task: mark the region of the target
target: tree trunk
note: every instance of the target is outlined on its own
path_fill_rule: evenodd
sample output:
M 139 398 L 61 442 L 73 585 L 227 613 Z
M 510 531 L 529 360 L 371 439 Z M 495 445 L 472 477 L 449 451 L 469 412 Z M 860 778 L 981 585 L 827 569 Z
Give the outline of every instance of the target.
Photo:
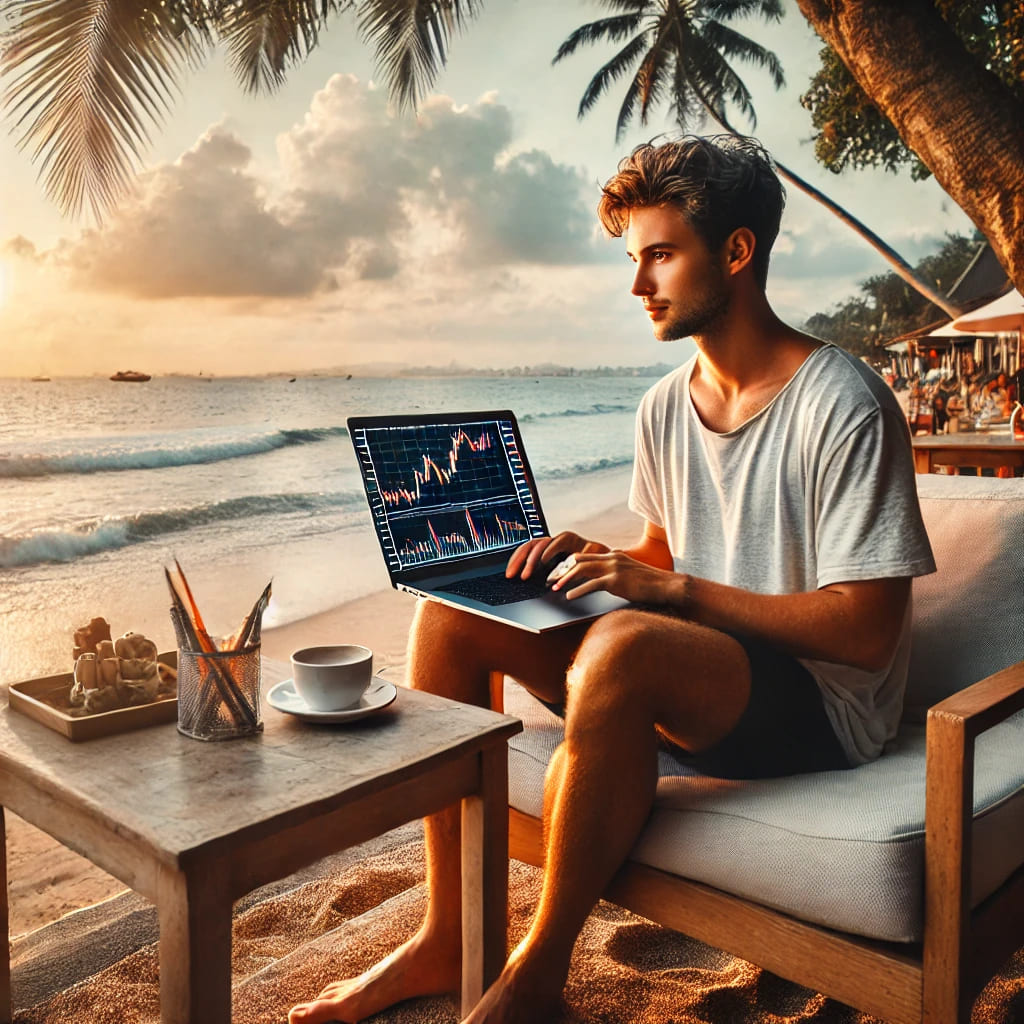
M 780 176 L 822 205 L 882 255 L 894 272 L 925 298 L 954 319 L 964 311 L 926 282 L 920 279 L 909 264 L 879 236 L 838 203 L 773 157 L 773 161 Z M 723 116 L 717 113 L 705 102 L 705 108 L 709 116 L 731 135 L 740 135 Z
M 1024 292 L 1024 106 L 970 55 L 929 0 L 797 0 L 800 10 L 823 39 L 833 48 L 870 98 L 892 121 L 904 141 L 933 173 L 938 183 L 984 234 L 1016 287 Z

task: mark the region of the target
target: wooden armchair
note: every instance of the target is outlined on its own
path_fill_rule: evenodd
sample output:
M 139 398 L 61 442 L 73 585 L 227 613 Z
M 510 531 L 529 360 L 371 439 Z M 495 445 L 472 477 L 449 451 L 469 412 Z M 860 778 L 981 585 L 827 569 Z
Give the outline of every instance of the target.
M 685 933 L 873 1015 L 898 1024 L 967 1024 L 975 995 L 1024 941 L 1024 560 L 1024 480 L 920 476 L 918 490 L 940 572 L 915 584 L 915 635 L 905 724 L 895 744 L 876 762 L 851 771 L 764 782 L 718 784 L 663 762 L 657 804 L 633 854 L 610 885 L 605 898 L 656 922 Z M 508 712 L 523 717 L 526 729 L 510 746 L 510 856 L 540 866 L 543 858 L 539 812 L 544 768 L 561 735 L 559 722 L 513 682 L 496 676 L 492 681 Z M 789 870 L 822 878 L 821 893 L 806 895 L 807 883 L 761 885 Z M 868 811 L 847 836 L 841 833 L 846 808 L 861 799 Z M 761 824 L 769 841 L 760 842 L 748 819 L 760 802 L 772 810 Z M 847 876 L 841 863 L 846 849 L 865 850 L 863 865 Z M 737 866 L 707 868 L 709 849 Z M 704 853 L 695 860 L 688 848 L 696 843 Z M 774 867 L 759 875 L 759 858 Z M 786 815 L 794 818 L 788 841 Z

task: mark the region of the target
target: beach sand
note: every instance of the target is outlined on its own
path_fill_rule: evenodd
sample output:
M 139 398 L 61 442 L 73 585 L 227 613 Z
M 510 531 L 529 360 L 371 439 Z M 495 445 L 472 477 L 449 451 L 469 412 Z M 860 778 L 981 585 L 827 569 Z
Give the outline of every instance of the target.
M 22 935 L 59 919 L 62 915 L 107 899 L 125 889 L 123 884 L 18 817 L 7 812 L 8 887 L 11 937 Z M 403 681 L 408 628 L 416 605 L 413 596 L 388 589 L 341 605 L 323 613 L 266 631 L 263 638 L 264 656 L 287 661 L 291 652 L 301 647 L 319 644 L 355 642 L 374 649 L 376 670 L 395 683 Z M 576 531 L 615 546 L 626 546 L 639 535 L 640 521 L 622 504 L 572 526 Z

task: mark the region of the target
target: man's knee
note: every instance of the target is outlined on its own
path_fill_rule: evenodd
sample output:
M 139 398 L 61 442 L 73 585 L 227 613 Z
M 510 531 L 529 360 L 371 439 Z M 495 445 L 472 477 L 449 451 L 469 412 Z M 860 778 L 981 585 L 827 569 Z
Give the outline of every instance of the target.
M 696 669 L 706 669 L 717 653 L 731 656 L 732 639 L 700 625 L 670 616 L 638 609 L 623 609 L 601 617 L 589 630 L 574 660 L 568 679 L 570 703 L 586 694 L 588 702 L 596 699 L 602 702 L 618 700 L 644 702 L 647 695 L 656 704 L 659 694 L 664 695 L 666 676 L 683 683 Z
M 584 704 L 591 710 L 613 706 L 623 700 L 637 700 L 638 692 L 656 665 L 666 626 L 660 615 L 625 608 L 604 616 L 590 627 L 572 663 L 567 678 L 568 705 L 571 710 L 574 705 Z
M 628 677 L 652 662 L 659 661 L 659 651 L 663 648 L 667 635 L 685 630 L 687 624 L 655 613 L 631 609 L 622 609 L 608 614 L 596 621 L 587 633 L 574 661 L 573 672 L 584 681 L 588 678 Z

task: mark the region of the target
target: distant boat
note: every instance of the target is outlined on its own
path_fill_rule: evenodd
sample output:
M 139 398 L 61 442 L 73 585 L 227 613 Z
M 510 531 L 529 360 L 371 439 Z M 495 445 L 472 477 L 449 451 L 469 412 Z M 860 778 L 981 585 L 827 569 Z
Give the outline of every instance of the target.
M 36 375 L 30 378 L 32 382 L 50 382 L 51 378 L 48 376 L 39 374 L 41 375 Z
M 118 371 L 109 378 L 111 381 L 128 382 L 146 382 L 151 380 L 151 375 L 132 370 L 126 370 L 124 371 Z

